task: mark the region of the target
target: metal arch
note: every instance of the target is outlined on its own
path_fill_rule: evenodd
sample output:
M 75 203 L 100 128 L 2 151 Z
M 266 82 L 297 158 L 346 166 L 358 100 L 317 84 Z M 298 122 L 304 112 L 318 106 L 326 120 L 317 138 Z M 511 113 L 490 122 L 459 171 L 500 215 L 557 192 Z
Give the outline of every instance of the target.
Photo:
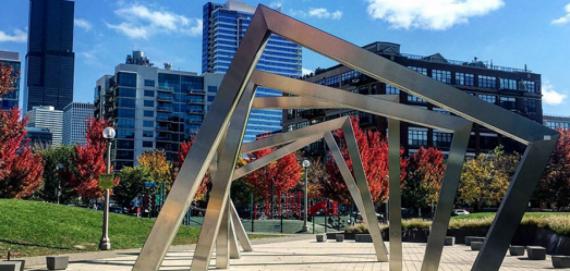
M 390 259 L 389 264 L 390 270 L 402 270 L 402 232 L 401 209 L 400 157 L 400 121 L 388 119 L 388 159 L 389 181 L 389 197 L 388 202 L 389 232 L 390 254 Z
M 243 250 L 246 252 L 250 252 L 253 250 L 252 247 L 251 243 L 247 234 L 240 219 L 236 209 L 233 203 L 230 198 L 230 202 L 231 214 L 232 224 L 234 225 L 235 231 L 236 236 L 241 245 Z

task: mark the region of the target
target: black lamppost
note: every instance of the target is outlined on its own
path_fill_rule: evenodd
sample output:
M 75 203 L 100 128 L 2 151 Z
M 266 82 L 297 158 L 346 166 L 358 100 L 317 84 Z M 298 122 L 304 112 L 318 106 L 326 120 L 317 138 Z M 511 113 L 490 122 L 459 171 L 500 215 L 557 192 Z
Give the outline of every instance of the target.
M 307 224 L 308 218 L 308 188 L 307 175 L 308 168 L 311 164 L 309 160 L 305 159 L 304 161 L 303 159 L 302 165 L 304 169 L 304 219 L 303 227 L 302 231 L 304 232 L 308 232 Z
M 111 250 L 111 243 L 108 235 L 109 223 L 109 211 L 110 189 L 112 186 L 113 177 L 111 174 L 111 149 L 112 139 L 116 136 L 116 131 L 111 127 L 106 127 L 103 131 L 103 137 L 108 140 L 107 151 L 107 174 L 100 176 L 100 180 L 101 186 L 105 191 L 105 196 L 103 214 L 103 221 L 102 236 L 99 245 L 100 250 Z

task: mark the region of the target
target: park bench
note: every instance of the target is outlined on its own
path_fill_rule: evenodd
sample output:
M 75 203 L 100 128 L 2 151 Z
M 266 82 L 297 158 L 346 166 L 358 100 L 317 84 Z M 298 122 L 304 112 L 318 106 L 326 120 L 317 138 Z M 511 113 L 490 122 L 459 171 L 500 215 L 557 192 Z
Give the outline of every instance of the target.
M 317 234 L 316 237 L 316 241 L 319 242 L 325 242 L 327 240 L 327 236 L 324 234 Z
M 344 240 L 344 234 L 342 233 L 337 233 L 335 237 L 337 242 L 343 242 Z
M 471 241 L 470 245 L 471 249 L 471 250 L 475 251 L 479 251 L 483 245 L 483 242 L 479 241 Z
M 2 261 L 4 262 L 0 262 L 0 271 L 21 271 L 23 267 L 21 262 L 19 261 Z
M 520 256 L 524 255 L 525 247 L 523 246 L 513 246 L 511 245 L 509 249 L 509 252 L 511 256 Z
M 67 256 L 48 256 L 47 258 L 46 256 L 46 261 L 47 269 L 50 270 L 63 270 L 67 269 L 68 265 L 69 257 Z
M 529 260 L 545 260 L 546 256 L 546 250 L 544 247 L 536 246 L 527 246 L 527 256 Z
M 555 255 L 551 257 L 552 259 L 552 263 L 554 268 L 570 268 L 570 256 L 566 255 Z

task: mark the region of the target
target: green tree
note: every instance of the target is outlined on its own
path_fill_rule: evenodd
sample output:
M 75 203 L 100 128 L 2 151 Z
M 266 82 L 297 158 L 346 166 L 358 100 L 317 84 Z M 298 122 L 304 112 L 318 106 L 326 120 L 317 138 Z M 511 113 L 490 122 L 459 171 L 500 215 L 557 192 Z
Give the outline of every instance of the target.
M 112 197 L 120 206 L 129 208 L 132 200 L 136 197 L 143 194 L 145 188 L 144 185 L 145 182 L 151 181 L 150 175 L 147 169 L 143 167 L 123 167 L 119 173 L 120 181 L 118 185 L 114 187 Z
M 59 203 L 66 204 L 78 196 L 74 189 L 73 185 L 70 183 L 71 177 L 75 169 L 72 161 L 75 152 L 73 146 L 59 146 L 61 147 L 48 148 L 41 151 L 41 153 L 44 163 L 44 171 L 43 175 L 44 183 L 43 187 L 39 190 L 39 197 L 44 200 L 51 202 L 58 202 L 58 192 L 59 194 Z
M 486 205 L 491 206 L 498 204 L 502 199 L 508 187 L 512 175 L 521 156 L 516 153 L 506 153 L 502 146 L 498 146 L 489 153 L 482 153 L 478 155 L 473 159 L 466 162 L 463 168 L 459 190 L 459 201 L 463 203 L 471 205 L 478 209 Z
M 166 158 L 166 154 L 162 151 L 147 151 L 139 156 L 138 161 L 139 166 L 145 168 L 154 182 L 166 184 L 167 189 L 169 190 L 172 183 L 172 165 Z

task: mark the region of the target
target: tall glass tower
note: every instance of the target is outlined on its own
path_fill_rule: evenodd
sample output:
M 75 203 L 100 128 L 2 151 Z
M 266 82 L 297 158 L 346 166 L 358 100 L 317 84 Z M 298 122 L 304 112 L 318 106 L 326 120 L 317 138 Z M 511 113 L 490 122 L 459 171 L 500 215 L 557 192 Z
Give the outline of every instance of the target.
M 255 8 L 235 0 L 231 0 L 224 4 L 220 4 L 209 2 L 203 6 L 203 35 L 202 58 L 202 72 L 223 73 L 227 71 L 240 43 L 244 36 L 251 21 Z M 256 68 L 260 70 L 291 77 L 300 77 L 302 72 L 302 50 L 300 46 L 279 36 L 272 35 Z M 257 135 L 282 130 L 282 110 L 259 110 L 253 109 L 247 125 L 244 141 L 254 141 Z M 256 93 L 256 97 L 269 96 L 282 96 L 281 92 L 265 88 L 259 88 Z

